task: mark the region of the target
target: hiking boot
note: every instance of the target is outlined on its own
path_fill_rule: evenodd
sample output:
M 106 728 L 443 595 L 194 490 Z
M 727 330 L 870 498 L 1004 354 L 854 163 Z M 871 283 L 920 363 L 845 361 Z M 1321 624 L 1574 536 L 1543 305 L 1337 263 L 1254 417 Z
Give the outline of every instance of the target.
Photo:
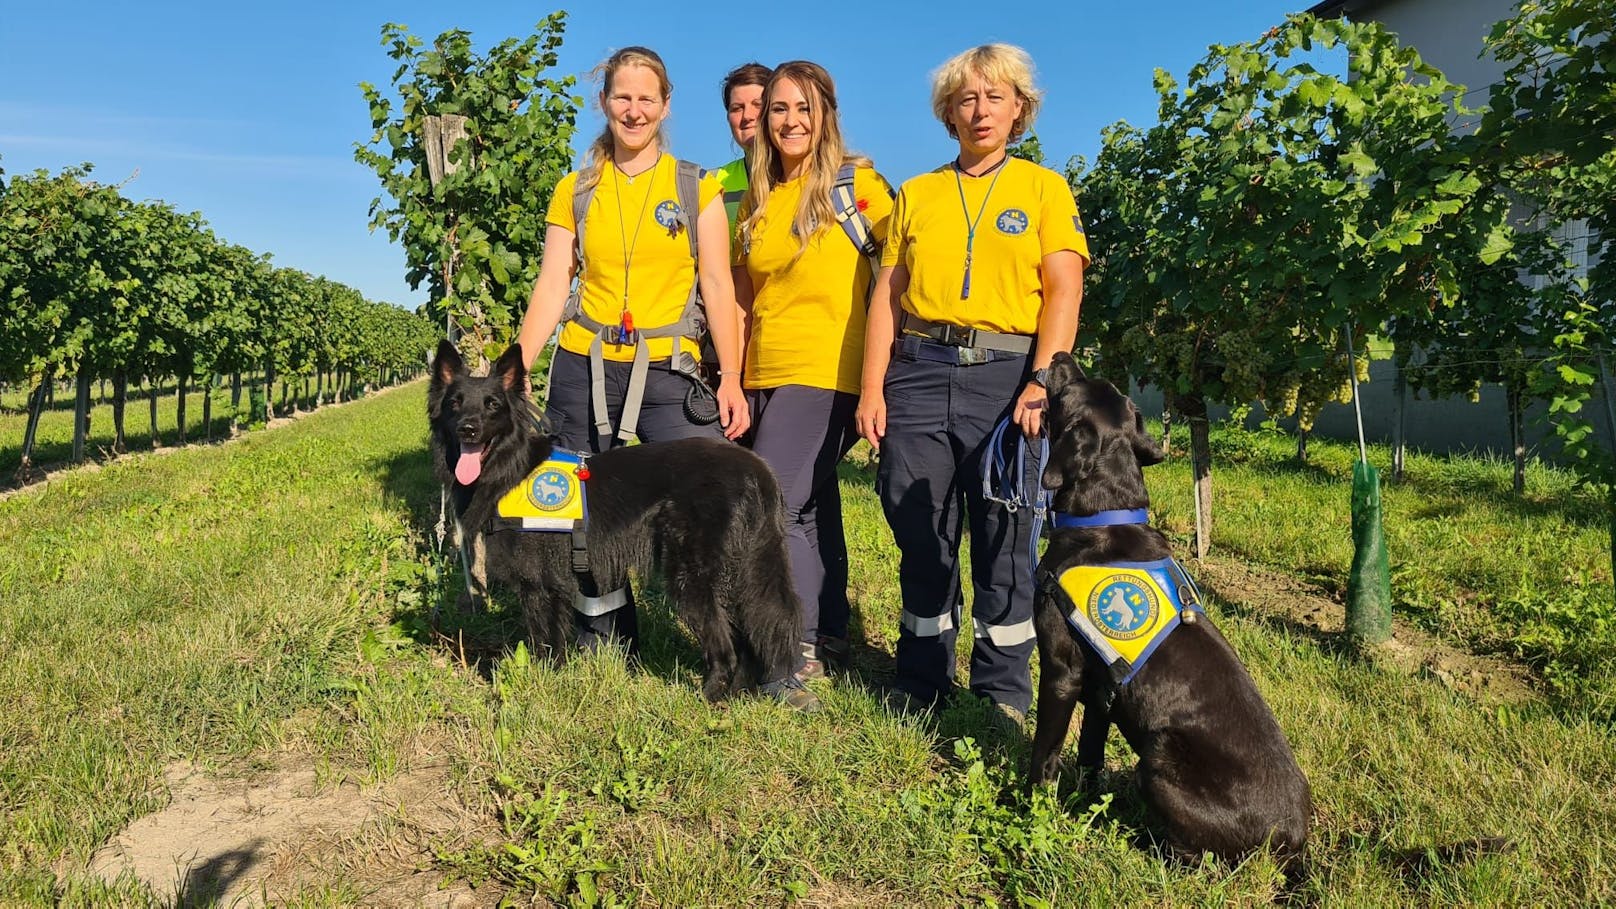
M 825 662 L 819 657 L 817 645 L 804 642 L 801 646 L 802 650 L 802 663 L 793 676 L 800 682 L 826 678 L 827 674 Z
M 933 712 L 933 705 L 922 698 L 902 689 L 894 687 L 888 690 L 884 697 L 884 705 L 888 711 L 896 715 L 906 717 L 929 717 Z
M 991 719 L 993 725 L 1000 727 L 1002 732 L 1024 731 L 1026 723 L 1026 716 L 1024 712 L 1012 705 L 996 702 L 994 706 L 995 712 Z
M 823 705 L 816 695 L 794 676 L 774 682 L 768 683 L 759 687 L 760 693 L 773 698 L 796 711 L 806 714 L 817 713 Z

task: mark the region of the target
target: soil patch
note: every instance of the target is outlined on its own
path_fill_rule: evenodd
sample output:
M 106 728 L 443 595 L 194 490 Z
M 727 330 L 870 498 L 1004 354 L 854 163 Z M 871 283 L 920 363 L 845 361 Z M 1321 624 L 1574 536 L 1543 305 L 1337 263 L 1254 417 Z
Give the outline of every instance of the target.
M 286 761 L 274 771 L 243 778 L 217 777 L 184 762 L 166 768 L 163 781 L 172 796 L 168 808 L 137 820 L 106 844 L 92 859 L 91 872 L 109 881 L 130 870 L 163 902 L 178 905 L 276 905 L 312 888 L 340 895 L 345 902 L 369 905 L 471 908 L 493 904 L 499 895 L 475 892 L 463 885 L 444 888 L 441 874 L 433 869 L 430 844 L 476 824 L 452 794 L 446 766 L 405 771 L 382 783 L 364 788 L 352 782 L 321 785 L 308 759 Z
M 1345 605 L 1330 592 L 1290 574 L 1215 556 L 1191 563 L 1191 569 L 1198 583 L 1230 606 L 1232 610 L 1259 620 L 1285 626 L 1299 633 L 1344 646 Z M 1539 699 L 1537 680 L 1527 667 L 1503 657 L 1471 653 L 1394 616 L 1393 639 L 1370 654 L 1376 664 L 1395 671 L 1432 678 L 1447 687 L 1488 705 L 1516 705 Z

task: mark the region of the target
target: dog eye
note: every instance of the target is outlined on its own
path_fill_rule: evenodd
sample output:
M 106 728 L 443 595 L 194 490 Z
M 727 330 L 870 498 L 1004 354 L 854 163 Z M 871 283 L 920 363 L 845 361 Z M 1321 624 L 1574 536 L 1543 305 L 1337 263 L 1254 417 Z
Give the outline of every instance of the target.
M 485 399 L 485 409 L 492 411 L 497 411 L 502 406 L 502 402 L 495 396 L 491 396 Z

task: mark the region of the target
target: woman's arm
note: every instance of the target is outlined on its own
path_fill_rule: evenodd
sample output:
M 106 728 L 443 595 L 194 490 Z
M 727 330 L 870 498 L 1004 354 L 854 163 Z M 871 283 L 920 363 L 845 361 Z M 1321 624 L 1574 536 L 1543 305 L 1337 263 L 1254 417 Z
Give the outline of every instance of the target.
M 1044 301 L 1031 365 L 1035 370 L 1048 367 L 1056 353 L 1071 350 L 1075 342 L 1081 302 L 1084 260 L 1076 251 L 1059 250 L 1042 257 L 1041 274 L 1044 290 Z M 1028 382 L 1018 397 L 1012 417 L 1028 438 L 1036 437 L 1040 431 L 1047 390 L 1038 383 Z
M 867 315 L 865 346 L 861 378 L 861 394 L 856 414 L 857 431 L 878 451 L 886 430 L 886 407 L 884 399 L 884 379 L 892 356 L 900 315 L 900 301 L 909 281 L 907 265 L 884 266 L 878 274 Z
M 542 262 L 517 339 L 521 346 L 524 368 L 529 369 L 561 318 L 578 265 L 578 258 L 574 243 L 575 233 L 551 223 L 547 228 Z
M 741 324 L 730 267 L 728 222 L 721 196 L 717 196 L 699 214 L 698 247 L 698 279 L 709 328 L 720 365 L 721 379 L 717 394 L 721 424 L 728 439 L 738 439 L 750 426 L 751 420 L 741 383 Z

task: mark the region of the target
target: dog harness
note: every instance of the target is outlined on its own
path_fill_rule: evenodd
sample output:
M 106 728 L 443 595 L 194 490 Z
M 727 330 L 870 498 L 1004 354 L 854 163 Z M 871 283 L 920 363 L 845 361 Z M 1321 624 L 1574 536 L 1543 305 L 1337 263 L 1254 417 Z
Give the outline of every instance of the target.
M 588 574 L 590 570 L 587 554 L 587 536 L 588 514 L 586 484 L 590 474 L 586 456 L 580 452 L 553 449 L 551 455 L 498 501 L 490 529 L 571 533 L 572 567 L 575 572 Z
M 1044 583 L 1061 602 L 1068 623 L 1083 641 L 1108 665 L 1114 684 L 1122 687 L 1134 678 L 1155 651 L 1180 624 L 1194 623 L 1202 613 L 1200 592 L 1178 561 L 1170 557 L 1148 561 L 1120 561 L 1097 565 L 1078 565 L 1057 573 L 1043 571 Z M 1147 523 L 1146 509 L 1102 511 L 1092 515 L 1055 514 L 1054 525 L 1057 529 Z

